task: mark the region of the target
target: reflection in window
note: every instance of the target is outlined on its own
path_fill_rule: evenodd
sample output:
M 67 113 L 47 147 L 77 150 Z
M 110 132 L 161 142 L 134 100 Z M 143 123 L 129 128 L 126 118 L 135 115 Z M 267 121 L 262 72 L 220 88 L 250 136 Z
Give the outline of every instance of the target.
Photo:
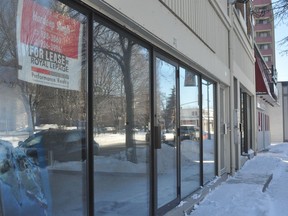
M 0 215 L 79 215 L 84 215 L 85 197 L 82 170 L 85 166 L 86 136 L 85 130 L 86 114 L 86 85 L 85 81 L 87 72 L 86 67 L 85 45 L 86 17 L 77 11 L 57 1 L 51 0 L 45 1 L 45 5 L 35 1 L 27 0 L 0 1 L 0 41 L 4 43 L 0 48 L 0 110 L 5 112 L 0 115 Z M 72 33 L 68 30 L 78 30 Z M 99 149 L 96 142 L 95 149 Z M 45 22 L 40 22 L 45 18 Z
M 205 183 L 210 180 L 215 176 L 215 136 L 214 129 L 215 131 L 214 116 L 214 84 L 208 81 L 204 80 L 202 80 L 202 113 L 203 145 L 203 175 L 204 183 Z
M 181 195 L 183 198 L 187 196 L 197 189 L 200 185 L 200 129 L 199 102 L 198 98 L 199 96 L 199 77 L 192 72 L 183 68 L 180 68 L 180 136 L 181 146 L 180 144 L 181 152 Z
M 176 67 L 173 65 L 159 58 L 156 58 L 156 119 L 157 125 L 161 130 L 161 137 L 159 141 L 161 146 L 157 151 L 157 203 L 158 209 L 173 200 L 177 197 L 177 148 L 175 136 L 176 132 Z
M 115 212 L 120 215 L 148 215 L 149 205 L 149 187 L 148 183 L 149 179 L 149 160 L 148 156 L 150 144 L 149 141 L 150 133 L 148 129 L 150 125 L 149 78 L 149 51 L 131 38 L 112 30 L 104 25 L 95 21 L 93 26 L 94 46 L 94 64 L 93 68 L 94 78 L 93 82 L 94 116 L 94 138 L 100 147 L 99 157 L 95 157 L 95 215 L 115 215 Z

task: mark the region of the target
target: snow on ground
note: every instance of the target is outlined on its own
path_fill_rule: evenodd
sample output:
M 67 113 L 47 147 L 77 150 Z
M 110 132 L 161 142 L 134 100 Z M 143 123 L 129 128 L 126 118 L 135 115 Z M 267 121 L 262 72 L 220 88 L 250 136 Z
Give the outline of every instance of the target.
M 209 193 L 199 205 L 195 206 L 195 210 L 189 216 L 229 216 L 227 215 L 240 216 L 246 215 L 249 216 L 284 216 L 288 215 L 288 147 L 288 143 L 278 143 L 270 146 L 267 152 L 258 153 L 256 157 L 246 162 L 244 166 L 233 176 L 223 183 L 213 191 Z M 273 178 L 265 192 L 262 192 L 263 186 L 263 182 L 270 174 L 273 174 Z
M 247 161 L 245 164 L 237 173 L 208 194 L 189 216 L 231 216 L 240 216 L 244 215 L 251 216 L 288 216 L 288 143 L 279 143 L 277 144 L 272 144 L 267 151 L 259 153 L 252 159 Z M 136 164 L 130 162 L 125 159 L 125 152 L 121 151 L 115 154 L 107 156 L 95 156 L 94 164 L 96 173 L 97 185 L 102 190 L 96 188 L 97 193 L 101 193 L 100 200 L 96 200 L 96 205 L 105 204 L 111 214 L 117 210 L 112 204 L 117 202 L 124 194 L 129 194 L 125 200 L 125 207 L 123 211 L 127 208 L 136 207 L 135 202 L 145 203 L 149 193 L 143 193 L 142 188 L 148 187 L 146 175 L 138 175 L 141 174 L 147 174 L 147 146 L 141 144 L 137 149 L 138 163 Z M 101 147 L 111 144 L 118 146 L 117 139 L 121 146 L 125 142 L 124 135 L 120 134 L 101 134 L 94 137 Z M 81 171 L 85 165 L 80 161 L 64 163 L 56 162 L 47 168 L 52 170 Z M 71 185 L 67 184 L 66 177 L 73 178 L 81 183 L 82 178 L 80 174 L 73 176 L 69 175 L 65 176 L 66 171 L 64 174 L 55 173 L 51 187 L 56 191 L 63 187 L 60 183 L 64 183 L 70 191 Z M 159 155 L 159 160 L 172 157 L 175 153 L 174 147 L 164 144 L 162 145 L 163 158 Z M 166 173 L 165 178 L 169 177 L 169 171 L 172 166 L 158 161 L 160 173 Z M 189 146 L 197 144 L 192 142 L 183 142 L 184 157 L 191 155 L 195 156 L 198 152 L 196 147 L 187 155 L 189 149 L 184 148 L 186 143 Z M 66 211 L 70 210 L 69 206 L 77 200 L 74 198 L 80 196 L 82 192 L 80 187 L 75 196 L 71 196 L 71 199 L 64 201 L 68 204 Z M 264 183 L 271 174 L 273 174 L 273 178 L 265 192 L 262 192 Z M 15 146 L 19 140 L 24 140 L 19 135 L 17 139 L 8 136 L 4 139 L 10 141 Z M 138 133 L 134 136 L 139 143 L 144 142 L 145 138 L 144 133 Z M 61 201 L 55 200 L 53 209 L 59 210 L 64 208 Z M 119 192 L 113 196 L 106 190 L 117 191 Z M 209 154 L 209 145 L 205 145 L 205 152 Z M 117 181 L 115 181 L 115 172 L 123 175 L 117 176 Z M 146 215 L 147 212 L 140 211 L 138 215 Z M 61 197 L 58 192 L 50 196 Z M 192 198 L 198 199 L 198 194 L 193 194 Z M 183 160 L 184 165 L 190 161 Z M 126 176 L 126 173 L 137 174 Z M 60 177 L 65 180 L 58 181 Z M 100 181 L 103 185 L 99 185 Z

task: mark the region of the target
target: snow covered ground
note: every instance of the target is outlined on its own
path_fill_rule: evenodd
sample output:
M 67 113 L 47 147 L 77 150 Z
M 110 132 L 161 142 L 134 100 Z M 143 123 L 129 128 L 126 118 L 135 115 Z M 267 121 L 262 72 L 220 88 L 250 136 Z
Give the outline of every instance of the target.
M 288 143 L 278 143 L 270 146 L 268 151 L 259 153 L 252 159 L 247 161 L 245 164 L 237 173 L 208 194 L 200 204 L 195 206 L 193 211 L 186 214 L 188 216 L 219 216 L 240 216 L 244 215 L 253 216 L 288 216 Z M 147 159 L 147 146 L 143 145 L 145 138 L 144 133 L 136 133 L 135 138 L 140 145 L 137 149 L 138 163 L 136 164 L 130 162 L 125 159 L 125 154 L 120 151 L 116 154 L 95 156 L 94 164 L 95 170 L 95 206 L 99 207 L 94 210 L 101 215 L 136 215 L 148 215 L 149 183 L 148 166 L 149 168 L 149 156 Z M 45 183 L 49 195 L 44 200 L 40 197 L 44 194 L 37 191 L 34 194 L 38 201 L 47 201 L 48 207 L 54 213 L 51 215 L 81 215 L 83 211 L 83 180 L 82 171 L 85 170 L 85 162 L 76 161 L 63 163 L 56 162 L 52 165 L 47 167 L 41 175 L 45 174 L 49 177 L 50 181 Z M 161 174 L 165 174 L 163 178 L 169 179 L 170 168 L 174 166 L 166 162 L 165 158 L 171 158 L 175 153 L 174 147 L 164 144 L 162 145 L 163 157 L 159 156 L 158 167 Z M 113 146 L 121 146 L 125 143 L 124 134 L 101 134 L 94 137 L 102 148 L 113 144 Z M 191 165 L 193 161 L 186 160 L 189 156 L 198 154 L 196 143 L 189 141 L 182 141 L 183 158 L 182 165 Z M 2 190 L 3 194 L 11 193 L 11 199 L 15 196 L 20 200 L 25 200 L 22 191 L 18 191 L 9 184 L 5 184 Z M 17 146 L 18 141 L 24 139 L 23 135 L 15 137 L 0 137 L 10 142 L 13 147 Z M 14 176 L 12 172 L 7 172 L 6 176 L 2 175 L 0 180 L 7 183 L 11 176 L 20 179 L 21 176 Z M 272 174 L 273 178 L 265 192 L 263 192 L 263 185 Z M 37 178 L 39 170 L 30 168 L 36 172 L 31 176 Z M 211 145 L 205 145 L 205 152 L 208 153 Z M 31 189 L 31 185 L 27 183 L 23 190 Z M 200 194 L 193 194 L 192 199 L 198 199 Z M 161 191 L 160 195 L 167 196 L 167 191 Z M 184 148 L 189 146 L 194 146 L 193 151 L 189 152 L 192 148 Z M 21 177 L 22 183 L 25 183 L 26 178 Z M 28 212 L 23 208 L 18 211 Z M 5 153 L 5 151 L 0 149 L 0 152 Z M 32 175 L 24 175 L 24 177 L 28 177 Z M 6 194 L 6 200 L 10 199 Z M 42 215 L 35 212 L 37 216 Z M 209 154 L 205 158 L 209 159 Z M 182 201 L 180 206 L 186 201 Z
M 243 168 L 238 171 L 234 176 L 230 178 L 208 194 L 200 204 L 194 207 L 196 208 L 189 216 L 231 216 L 241 216 L 245 215 L 250 216 L 284 216 L 288 215 L 288 143 L 271 144 L 267 152 L 258 153 L 256 157 L 246 162 Z M 263 186 L 263 180 L 268 178 L 267 177 L 273 173 L 273 177 L 266 191 L 262 192 Z

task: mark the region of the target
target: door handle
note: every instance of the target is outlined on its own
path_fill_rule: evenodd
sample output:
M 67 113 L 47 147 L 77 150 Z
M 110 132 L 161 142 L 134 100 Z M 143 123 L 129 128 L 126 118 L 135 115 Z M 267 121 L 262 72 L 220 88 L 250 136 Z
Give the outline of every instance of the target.
M 154 132 L 155 140 L 154 138 L 155 142 L 155 149 L 161 149 L 161 127 L 158 126 L 154 126 Z
M 228 132 L 227 124 L 225 122 L 223 125 L 223 133 L 225 136 Z
M 242 134 L 243 131 L 243 124 L 241 123 L 239 123 L 239 129 Z

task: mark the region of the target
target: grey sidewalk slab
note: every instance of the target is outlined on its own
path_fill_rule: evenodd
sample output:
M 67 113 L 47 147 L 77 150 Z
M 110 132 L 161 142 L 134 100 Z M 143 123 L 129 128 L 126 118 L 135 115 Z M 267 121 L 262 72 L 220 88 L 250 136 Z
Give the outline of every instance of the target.
M 226 182 L 229 184 L 237 184 L 241 183 L 248 184 L 254 184 L 261 185 L 262 187 L 262 192 L 265 192 L 271 181 L 273 177 L 273 174 L 256 174 L 258 173 L 252 174 L 244 174 L 240 173 L 233 178 L 227 180 Z
M 273 170 L 277 169 L 278 160 L 280 159 L 274 158 L 269 158 L 272 162 L 265 166 L 261 166 L 266 159 L 265 155 L 269 154 L 269 152 L 263 152 L 256 156 L 246 162 L 242 168 L 236 172 L 234 176 L 218 177 L 214 181 L 195 192 L 194 194 L 188 197 L 180 203 L 181 204 L 169 212 L 164 216 L 182 216 L 193 215 L 194 209 L 198 207 L 198 204 L 205 200 L 208 195 L 209 202 L 214 202 L 220 205 L 221 201 L 219 199 L 223 198 L 223 199 L 227 199 L 227 197 L 235 198 L 235 195 L 239 189 L 245 187 L 248 192 L 246 196 L 251 196 L 253 193 L 253 191 L 258 191 L 259 196 L 264 195 L 266 190 L 270 183 L 273 179 Z M 214 191 L 213 190 L 217 191 L 217 195 L 215 195 L 218 199 L 210 198 L 209 194 Z M 229 188 L 229 192 L 227 195 L 227 188 Z

